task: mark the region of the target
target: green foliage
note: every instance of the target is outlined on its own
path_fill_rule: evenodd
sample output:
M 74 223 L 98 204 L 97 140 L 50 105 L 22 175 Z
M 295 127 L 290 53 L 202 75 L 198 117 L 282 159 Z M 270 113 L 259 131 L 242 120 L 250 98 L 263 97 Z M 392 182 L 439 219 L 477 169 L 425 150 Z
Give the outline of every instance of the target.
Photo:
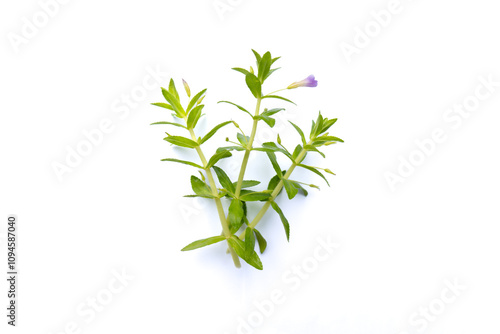
M 176 162 L 192 166 L 198 168 L 203 169 L 203 167 L 193 162 L 181 160 L 177 159 L 167 158 L 166 159 L 162 159 L 161 161 L 165 161 Z
M 168 133 L 164 140 L 173 145 L 192 149 L 199 157 L 194 161 L 172 158 L 161 159 L 162 161 L 173 162 L 197 168 L 200 173 L 199 177 L 193 175 L 190 179 L 191 187 L 194 193 L 185 197 L 200 197 L 213 199 L 216 205 L 223 231 L 222 235 L 195 241 L 183 248 L 182 251 L 197 249 L 226 240 L 236 265 L 239 257 L 256 269 L 263 270 L 263 265 L 254 247 L 262 254 L 267 248 L 267 241 L 255 227 L 270 206 L 277 213 L 283 225 L 287 240 L 290 238 L 290 224 L 275 200 L 285 189 L 288 199 L 294 199 L 298 193 L 307 196 L 308 192 L 303 185 L 318 188 L 317 186 L 289 179 L 296 167 L 301 167 L 319 176 L 329 185 L 328 181 L 322 171 L 335 175 L 328 169 L 310 166 L 304 163 L 309 152 L 317 153 L 325 157 L 319 148 L 343 142 L 343 140 L 328 133 L 337 120 L 324 118 L 321 113 L 313 120 L 308 139 L 297 123 L 289 122 L 300 137 L 300 141 L 292 146 L 293 150 L 289 151 L 282 143 L 280 135 L 276 134 L 276 141 L 265 142 L 259 147 L 254 147 L 258 126 L 265 123 L 272 128 L 277 124 L 274 115 L 285 109 L 281 107 L 259 110 L 271 100 L 275 103 L 295 103 L 287 98 L 274 93 L 287 89 L 282 89 L 266 94 L 266 79 L 280 68 L 273 67 L 279 57 L 272 57 L 270 51 L 262 54 L 252 50 L 257 65 L 246 68 L 236 67 L 232 69 L 244 75 L 244 81 L 256 101 L 257 107 L 254 114 L 247 109 L 236 103 L 224 100 L 218 102 L 232 105 L 252 118 L 252 124 L 245 131 L 231 119 L 217 125 L 204 134 L 196 134 L 195 129 L 205 109 L 204 100 L 207 89 L 203 89 L 191 97 L 191 89 L 183 79 L 185 94 L 181 97 L 173 79 L 169 80 L 168 88 L 160 88 L 165 101 L 151 104 L 170 111 L 175 118 L 171 121 L 163 121 L 152 123 L 152 125 L 165 125 L 184 133 L 172 135 Z M 233 145 L 218 147 L 212 155 L 205 155 L 202 145 L 214 136 L 217 132 L 230 123 L 234 123 L 237 132 L 225 139 Z M 246 168 L 254 168 L 259 171 L 269 168 L 274 174 L 267 184 L 261 185 L 260 180 L 245 180 Z M 217 165 L 221 159 L 242 159 L 240 173 L 224 171 L 222 163 Z M 248 160 L 252 151 L 265 152 L 271 164 Z M 279 153 L 286 156 L 291 162 L 285 171 L 278 162 Z M 251 205 L 260 209 L 256 215 L 248 216 L 247 205 L 250 201 L 255 203 Z M 234 155 L 230 151 L 242 152 Z M 207 210 L 207 214 L 211 214 L 212 210 Z
M 280 218 L 282 223 L 285 230 L 287 241 L 289 241 L 290 233 L 290 227 L 289 223 L 287 219 L 284 215 L 280 207 L 273 201 L 271 203 L 272 208 L 277 212 Z
M 260 184 L 260 181 L 250 180 L 243 180 L 241 184 L 241 188 L 250 188 L 256 186 Z M 236 187 L 237 183 L 235 182 L 233 183 L 234 187 Z
M 226 188 L 224 189 L 226 190 L 232 194 L 234 194 L 235 190 L 236 189 L 234 184 L 232 183 L 230 179 L 224 171 L 224 170 L 216 166 L 213 166 L 214 171 L 215 171 L 219 181 L 222 187 Z
M 192 148 L 199 146 L 200 145 L 196 142 L 190 139 L 180 136 L 167 136 L 169 137 L 165 137 L 164 139 L 172 144 L 183 147 Z
M 284 179 L 283 180 L 284 186 L 289 199 L 293 199 L 296 195 L 298 192 L 298 190 L 290 180 Z
M 267 242 L 266 240 L 258 230 L 254 228 L 253 230 L 255 234 L 256 239 L 259 246 L 259 250 L 261 254 L 264 252 L 267 246 Z
M 207 90 L 208 89 L 203 89 L 203 90 L 196 94 L 190 101 L 187 108 L 187 112 L 191 112 L 190 111 L 195 105 L 201 99 L 203 95 Z
M 269 199 L 271 196 L 271 194 L 267 192 L 262 192 L 254 191 L 256 192 L 246 191 L 242 191 L 241 194 L 240 199 L 243 201 L 260 201 Z
M 217 243 L 226 239 L 225 236 L 216 236 L 212 237 L 195 241 L 184 247 L 181 251 L 187 251 L 192 250 L 210 245 L 216 243 Z
M 159 122 L 151 123 L 151 125 L 161 125 L 159 124 L 166 125 L 171 125 L 179 127 L 186 129 L 187 129 L 187 127 L 183 125 L 178 123 L 162 121 L 163 122 Z
M 162 92 L 164 97 L 167 101 L 172 107 L 174 111 L 179 118 L 184 118 L 186 114 L 180 103 L 179 99 L 177 98 L 170 92 L 164 88 L 162 88 Z
M 216 126 L 204 136 L 201 140 L 200 144 L 202 144 L 212 137 L 218 130 L 228 124 L 233 123 L 233 121 L 228 121 L 221 123 Z
M 166 103 L 152 103 L 152 105 L 153 105 L 164 108 L 174 111 L 173 107 L 170 105 Z M 155 124 L 154 122 L 153 124 Z
M 302 143 L 305 147 L 307 145 L 303 131 L 298 126 L 293 123 L 294 122 L 289 121 L 290 125 L 291 123 L 295 129 L 299 134 L 301 138 L 302 142 Z
M 236 199 L 232 199 L 231 203 L 228 209 L 228 216 L 229 228 L 232 234 L 236 233 L 239 230 L 243 223 L 243 218 L 245 214 L 244 211 L 243 201 Z
M 198 105 L 190 112 L 187 121 L 187 128 L 195 128 L 198 121 L 201 116 L 202 108 L 203 110 L 204 105 Z
M 213 198 L 215 197 L 212 193 L 210 188 L 206 183 L 195 176 L 191 176 L 191 184 L 192 188 L 196 195 L 207 198 Z
M 246 83 L 248 87 L 256 99 L 257 98 L 261 98 L 262 94 L 261 89 L 262 91 L 261 82 L 254 74 L 250 73 L 248 73 L 245 78 Z
M 274 95 L 266 95 L 261 98 L 265 99 L 268 98 L 275 99 L 279 99 L 293 104 L 296 105 L 294 102 L 286 98 L 280 96 Z
M 232 155 L 228 150 L 224 150 L 222 151 L 216 152 L 210 159 L 207 164 L 206 168 L 208 169 L 215 165 L 219 160 L 232 156 Z
M 233 235 L 228 239 L 228 241 L 229 245 L 235 250 L 236 254 L 240 257 L 246 262 L 255 268 L 260 270 L 264 269 L 261 261 L 259 257 L 255 251 L 251 252 L 251 254 L 247 256 L 247 252 L 245 248 L 245 243 L 237 237 Z
M 320 176 L 326 182 L 328 186 L 330 186 L 328 181 L 324 175 L 316 168 L 309 166 L 301 164 L 299 164 L 297 165 L 303 168 L 307 169 Z
M 235 106 L 242 111 L 246 113 L 252 117 L 253 117 L 251 113 L 244 108 L 234 103 L 227 101 L 220 101 L 217 103 L 225 103 L 230 104 Z
M 279 165 L 277 161 L 275 153 L 273 152 L 268 151 L 266 153 L 269 158 L 274 169 L 279 177 L 281 178 L 283 177 L 280 166 Z
M 245 231 L 245 257 L 249 258 L 250 257 L 251 257 L 255 247 L 255 235 L 253 229 L 249 227 L 247 227 Z

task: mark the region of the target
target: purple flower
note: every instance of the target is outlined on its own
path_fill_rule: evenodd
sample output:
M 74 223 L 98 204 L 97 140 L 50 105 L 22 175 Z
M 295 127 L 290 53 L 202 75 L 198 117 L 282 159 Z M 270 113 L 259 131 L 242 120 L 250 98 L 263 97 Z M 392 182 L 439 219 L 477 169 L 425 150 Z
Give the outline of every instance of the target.
M 295 82 L 288 86 L 287 89 L 292 89 L 300 87 L 316 87 L 318 83 L 315 79 L 314 75 L 309 75 L 308 77 L 298 82 Z

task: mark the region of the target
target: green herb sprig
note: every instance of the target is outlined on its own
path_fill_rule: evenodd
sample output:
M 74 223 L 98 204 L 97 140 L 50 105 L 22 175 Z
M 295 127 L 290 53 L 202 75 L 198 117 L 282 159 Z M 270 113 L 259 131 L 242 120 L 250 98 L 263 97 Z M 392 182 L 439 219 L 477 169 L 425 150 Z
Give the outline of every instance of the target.
M 240 258 L 257 269 L 262 270 L 263 266 L 260 258 L 255 249 L 257 244 L 260 254 L 266 250 L 267 242 L 256 226 L 270 207 L 277 213 L 283 225 L 287 240 L 290 236 L 290 224 L 275 200 L 284 189 L 290 201 L 299 193 L 307 196 L 308 192 L 303 185 L 315 188 L 320 188 L 315 185 L 303 183 L 290 178 L 295 168 L 300 167 L 319 175 L 329 185 L 328 181 L 322 172 L 333 174 L 330 170 L 306 165 L 304 161 L 308 153 L 317 153 L 326 157 L 318 148 L 342 142 L 340 138 L 330 135 L 327 131 L 338 120 L 325 118 L 319 113 L 317 119 L 313 120 L 308 138 L 300 127 L 290 122 L 300 136 L 300 143 L 291 151 L 282 145 L 279 134 L 276 141 L 263 143 L 261 147 L 254 147 L 254 142 L 259 124 L 263 122 L 273 128 L 275 124 L 274 116 L 285 108 L 261 109 L 265 99 L 277 99 L 289 103 L 295 103 L 286 98 L 275 94 L 281 91 L 304 87 L 317 87 L 317 82 L 312 75 L 301 81 L 295 82 L 284 88 L 268 94 L 263 94 L 263 86 L 267 78 L 280 68 L 271 68 L 280 57 L 272 58 L 270 51 L 261 55 L 252 49 L 256 59 L 256 73 L 251 66 L 248 70 L 236 67 L 232 69 L 243 74 L 247 86 L 256 100 L 256 106 L 253 114 L 243 107 L 230 101 L 219 101 L 233 106 L 247 114 L 252 120 L 251 136 L 246 136 L 237 123 L 231 120 L 220 123 L 202 137 L 195 135 L 195 129 L 205 106 L 202 102 L 207 90 L 203 89 L 192 97 L 189 85 L 183 79 L 183 85 L 189 100 L 187 107 L 181 104 L 180 97 L 172 78 L 167 89 L 162 87 L 162 93 L 166 101 L 152 104 L 171 111 L 175 120 L 152 123 L 152 125 L 168 125 L 184 129 L 188 136 L 168 135 L 163 139 L 173 145 L 195 150 L 200 158 L 197 162 L 168 158 L 161 160 L 189 165 L 199 170 L 200 177 L 193 175 L 190 180 L 194 194 L 185 197 L 202 197 L 214 200 L 222 228 L 222 234 L 195 241 L 184 247 L 181 251 L 187 251 L 226 241 L 235 266 L 240 267 Z M 275 174 L 267 183 L 267 188 L 260 190 L 248 190 L 261 184 L 259 180 L 244 180 L 250 155 L 253 151 L 266 153 Z M 208 159 L 202 149 L 202 145 L 214 136 L 218 130 L 228 125 L 233 125 L 236 130 L 236 139 L 233 146 L 220 147 Z M 230 179 L 224 170 L 216 165 L 221 160 L 232 156 L 231 150 L 244 152 L 238 179 L 235 183 Z M 263 204 L 257 215 L 249 220 L 246 202 L 259 202 Z M 276 154 L 281 154 L 287 157 L 291 163 L 285 171 L 278 163 Z M 223 201 L 227 202 L 228 208 L 224 210 Z

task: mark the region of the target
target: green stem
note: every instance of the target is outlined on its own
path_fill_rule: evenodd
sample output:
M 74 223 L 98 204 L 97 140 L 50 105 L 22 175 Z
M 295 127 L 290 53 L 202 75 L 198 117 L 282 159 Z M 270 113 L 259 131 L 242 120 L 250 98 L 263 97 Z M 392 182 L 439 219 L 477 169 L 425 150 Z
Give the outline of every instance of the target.
M 270 93 L 266 94 L 267 95 L 272 95 L 278 92 L 283 91 L 288 89 L 286 88 L 282 88 L 284 89 L 280 89 Z
M 269 208 L 271 204 L 279 194 L 284 184 L 284 180 L 288 180 L 293 171 L 301 160 L 304 158 L 308 151 L 303 148 L 295 160 L 289 168 L 283 177 L 274 189 L 271 195 L 270 200 L 266 202 L 251 222 L 248 226 L 251 228 L 253 228 L 258 224 L 265 214 Z M 238 237 L 242 240 L 244 239 L 244 232 Z M 311 141 L 306 145 L 310 145 L 312 143 L 312 139 Z
M 255 113 L 251 134 L 246 149 L 243 159 L 238 179 L 235 192 L 235 198 L 238 198 L 240 194 L 243 180 L 248 162 L 250 154 L 255 137 L 258 125 L 258 121 L 255 117 L 259 115 L 262 98 L 257 98 L 257 103 Z
M 198 146 L 195 148 L 205 169 L 212 193 L 215 198 L 214 198 L 222 227 L 224 236 L 228 239 L 232 235 L 229 229 L 227 221 L 220 198 L 219 199 L 218 189 L 216 185 L 212 174 L 210 168 L 206 168 L 207 164 L 207 161 L 202 151 L 200 146 Z M 232 247 L 228 245 L 234 264 L 238 268 L 242 267 L 241 266 L 239 258 Z M 194 142 L 197 141 L 196 136 L 193 129 L 188 129 Z

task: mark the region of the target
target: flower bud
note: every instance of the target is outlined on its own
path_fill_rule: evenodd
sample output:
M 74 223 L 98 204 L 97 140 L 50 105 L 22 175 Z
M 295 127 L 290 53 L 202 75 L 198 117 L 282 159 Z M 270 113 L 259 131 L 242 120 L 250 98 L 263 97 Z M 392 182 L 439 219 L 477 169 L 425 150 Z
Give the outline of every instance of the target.
M 197 105 L 201 104 L 201 103 L 205 97 L 205 95 L 203 95 L 198 101 L 196 104 Z
M 186 81 L 183 78 L 182 81 L 186 92 L 189 98 L 191 95 L 190 88 Z

